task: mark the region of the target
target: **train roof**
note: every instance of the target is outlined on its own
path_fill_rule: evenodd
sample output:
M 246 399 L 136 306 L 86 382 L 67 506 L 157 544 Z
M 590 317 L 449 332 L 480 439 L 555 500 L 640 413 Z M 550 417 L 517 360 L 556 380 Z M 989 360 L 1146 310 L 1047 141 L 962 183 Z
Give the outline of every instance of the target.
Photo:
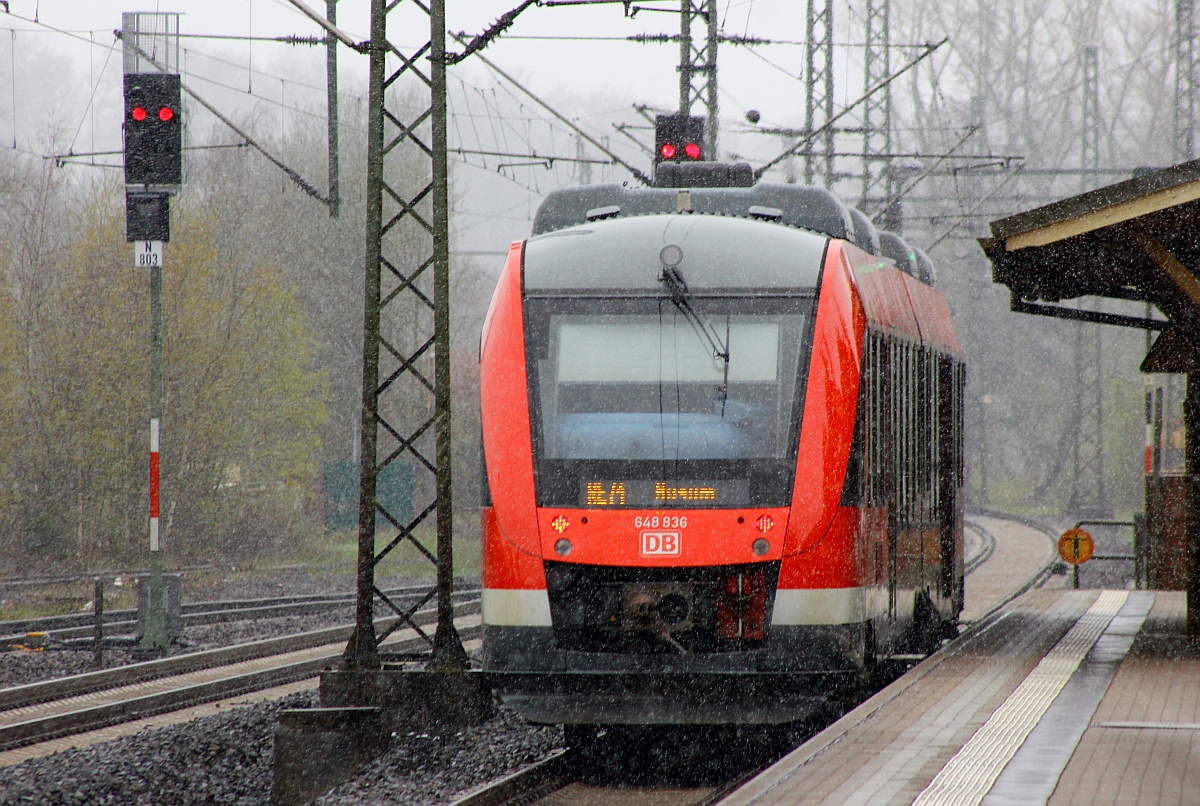
M 812 186 L 763 182 L 754 183 L 752 170 L 747 163 L 663 163 L 658 166 L 656 187 L 629 187 L 613 184 L 566 187 L 550 191 L 535 213 L 532 235 L 538 236 L 606 219 L 627 219 L 641 216 L 683 213 L 762 220 L 849 241 L 866 252 L 893 260 L 901 271 L 931 286 L 934 282 L 933 265 L 927 256 L 893 233 L 880 232 L 865 214 L 844 204 L 827 189 Z
M 758 291 L 810 293 L 818 282 L 828 239 L 816 233 L 743 218 L 713 216 L 645 215 L 626 218 L 602 219 L 534 236 L 526 242 L 524 258 L 524 283 L 527 293 L 555 295 L 585 291 L 624 292 L 637 294 L 662 291 L 660 254 L 666 245 L 675 244 L 683 255 L 678 266 L 691 290 L 701 293 L 712 291 L 753 294 Z
M 854 241 L 855 225 L 848 208 L 826 189 L 809 186 L 760 182 L 752 187 L 632 188 L 614 184 L 593 185 L 563 188 L 549 192 L 534 217 L 533 235 L 538 235 L 604 218 L 683 212 L 768 220 L 823 234 L 829 237 Z

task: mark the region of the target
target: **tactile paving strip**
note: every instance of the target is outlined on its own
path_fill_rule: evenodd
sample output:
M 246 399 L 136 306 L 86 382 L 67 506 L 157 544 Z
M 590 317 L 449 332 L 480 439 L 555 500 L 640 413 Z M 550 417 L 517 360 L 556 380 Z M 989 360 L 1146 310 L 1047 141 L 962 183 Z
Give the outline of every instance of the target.
M 1121 591 L 1104 591 L 1071 629 L 939 773 L 914 802 L 913 806 L 972 806 L 980 803 L 1006 765 L 1033 729 L 1127 599 L 1128 593 Z

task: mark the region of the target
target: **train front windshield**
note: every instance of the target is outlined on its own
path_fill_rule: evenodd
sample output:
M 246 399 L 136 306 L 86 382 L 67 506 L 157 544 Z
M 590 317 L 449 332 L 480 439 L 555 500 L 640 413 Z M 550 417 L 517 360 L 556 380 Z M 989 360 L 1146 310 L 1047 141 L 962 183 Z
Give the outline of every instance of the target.
M 801 411 L 801 363 L 812 305 L 810 298 L 758 299 L 693 298 L 689 316 L 668 298 L 652 299 L 530 300 L 531 353 L 540 500 L 558 505 L 588 505 L 663 506 L 672 502 L 655 493 L 657 481 L 676 489 L 710 491 L 705 498 L 675 498 L 677 505 L 740 506 L 787 503 Z
M 630 508 L 784 506 L 790 502 L 808 361 L 817 281 L 827 239 L 809 232 L 756 221 L 717 217 L 645 216 L 622 221 L 605 221 L 529 239 L 525 257 L 525 323 L 538 502 L 543 506 L 614 507 Z M 673 290 L 662 279 L 661 249 L 674 242 L 682 252 L 679 269 L 688 287 Z

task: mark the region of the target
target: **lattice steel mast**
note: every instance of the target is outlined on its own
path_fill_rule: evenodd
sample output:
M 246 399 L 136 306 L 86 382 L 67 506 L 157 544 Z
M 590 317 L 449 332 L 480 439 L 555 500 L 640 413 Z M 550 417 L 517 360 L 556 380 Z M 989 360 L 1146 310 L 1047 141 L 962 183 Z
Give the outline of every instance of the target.
M 811 133 L 834 116 L 833 40 L 833 0 L 809 0 L 806 29 L 806 86 L 805 129 Z M 819 170 L 823 186 L 830 187 L 833 183 L 834 132 L 830 127 L 805 150 L 805 184 L 813 184 Z
M 433 649 L 429 668 L 466 668 L 466 656 L 453 624 L 452 579 L 451 425 L 450 414 L 448 194 L 446 143 L 445 0 L 372 0 L 369 81 L 363 378 L 356 629 L 345 654 L 348 665 L 359 670 L 379 667 L 378 643 L 395 628 L 410 627 L 426 638 Z M 437 585 L 426 597 L 405 609 L 393 604 L 375 585 L 374 568 L 386 555 L 406 543 L 436 568 Z M 412 513 L 392 512 L 377 494 L 380 471 L 403 458 L 415 469 Z M 388 38 L 388 19 L 403 13 L 417 22 L 404 28 L 406 40 L 423 27 L 430 32 L 428 40 L 414 48 Z M 416 625 L 413 615 L 436 595 L 438 619 L 433 638 Z M 399 618 L 390 629 L 376 635 L 372 608 L 377 599 Z M 435 523 L 436 547 L 432 552 L 419 538 L 427 540 L 430 517 Z M 383 534 L 388 540 L 376 553 L 376 539 Z
M 1191 160 L 1194 154 L 1195 94 L 1195 49 L 1194 0 L 1176 0 L 1175 73 L 1175 91 L 1173 157 L 1175 163 Z
M 879 213 L 883 228 L 895 231 L 899 230 L 899 212 L 891 203 L 895 193 L 895 179 L 892 167 L 892 107 L 890 85 L 868 95 L 863 107 L 863 153 L 860 210 Z M 867 0 L 864 60 L 864 94 L 890 77 L 890 0 Z
M 679 114 L 684 115 L 696 114 L 705 116 L 705 143 L 709 159 L 716 159 L 719 122 L 717 63 L 718 29 L 716 7 L 716 0 L 681 0 L 680 62 L 679 69 Z
M 1068 503 L 1069 511 L 1087 517 L 1107 517 L 1110 511 L 1106 495 L 1103 434 L 1103 407 L 1102 336 L 1100 327 L 1080 323 L 1075 325 L 1074 357 L 1076 388 L 1074 405 L 1075 437 L 1072 449 L 1073 469 L 1071 494 Z M 1082 55 L 1083 93 L 1081 115 L 1081 162 L 1080 191 L 1094 188 L 1099 175 L 1099 48 L 1092 45 L 1084 48 Z

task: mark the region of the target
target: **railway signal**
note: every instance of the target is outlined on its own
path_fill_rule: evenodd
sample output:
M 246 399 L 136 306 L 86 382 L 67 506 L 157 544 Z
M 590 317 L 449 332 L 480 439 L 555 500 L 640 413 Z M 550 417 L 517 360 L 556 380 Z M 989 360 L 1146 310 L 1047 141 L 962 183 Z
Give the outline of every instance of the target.
M 705 160 L 706 152 L 704 137 L 705 118 L 701 116 L 671 114 L 669 115 L 657 115 L 655 119 L 655 164 L 665 161 L 681 162 Z
M 182 121 L 180 113 L 181 93 L 181 82 L 179 74 L 161 73 L 133 73 L 124 75 L 124 154 L 125 180 L 127 185 L 176 186 L 182 184 Z
M 150 372 L 151 400 L 149 424 L 149 547 L 151 570 L 144 608 L 139 597 L 139 613 L 145 610 L 145 619 L 140 619 L 140 649 L 159 653 L 169 643 L 160 539 L 160 463 L 164 406 L 163 373 L 163 243 L 169 241 L 169 195 L 178 192 L 183 182 L 182 155 L 181 77 L 178 73 L 178 13 L 123 13 L 121 37 L 124 45 L 124 167 L 126 187 L 126 239 L 134 244 L 134 266 L 148 270 L 150 289 Z

